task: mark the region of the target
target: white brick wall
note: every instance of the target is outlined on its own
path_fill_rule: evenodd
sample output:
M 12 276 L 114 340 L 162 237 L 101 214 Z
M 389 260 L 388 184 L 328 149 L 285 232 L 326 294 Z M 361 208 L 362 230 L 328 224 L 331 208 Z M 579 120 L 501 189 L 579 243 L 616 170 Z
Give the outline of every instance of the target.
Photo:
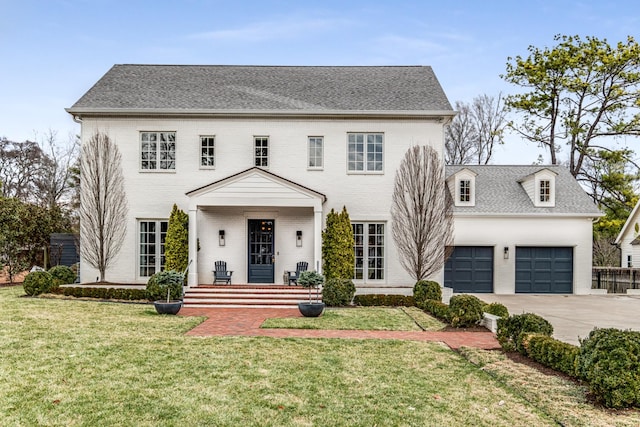
M 269 136 L 269 171 L 275 174 L 326 195 L 323 216 L 332 208 L 339 210 L 346 206 L 353 220 L 386 221 L 386 279 L 381 283 L 367 283 L 367 287 L 412 284 L 412 280 L 400 266 L 390 233 L 390 206 L 395 170 L 408 148 L 414 145 L 431 145 L 442 153 L 443 137 L 443 124 L 424 120 L 373 120 L 189 119 L 98 119 L 84 118 L 81 135 L 85 142 L 96 130 L 106 132 L 122 151 L 126 193 L 129 205 L 128 229 L 124 247 L 106 275 L 109 281 L 145 283 L 146 279 L 137 276 L 137 219 L 167 219 L 174 203 L 187 212 L 189 199 L 185 193 L 230 176 L 253 166 L 253 136 Z M 248 206 L 245 208 L 206 208 L 198 211 L 198 232 L 201 250 L 198 254 L 199 282 L 208 284 L 212 279 L 212 262 L 223 258 L 234 271 L 234 283 L 246 282 L 247 248 L 246 214 L 271 215 L 276 221 L 276 281 L 280 280 L 284 270 L 293 269 L 297 261 L 305 260 L 313 264 L 313 211 L 300 209 Z M 384 173 L 379 175 L 347 174 L 347 132 L 384 132 Z M 139 135 L 140 131 L 176 131 L 176 171 L 156 172 L 141 171 L 139 167 L 140 151 Z M 324 169 L 320 171 L 307 171 L 307 136 L 324 136 Z M 216 166 L 213 170 L 199 168 L 199 135 L 215 135 Z M 81 266 L 82 281 L 88 281 L 98 273 L 84 261 Z M 218 229 L 225 229 L 227 236 L 225 248 L 218 247 Z M 295 248 L 295 232 L 300 228 L 303 232 L 303 247 Z

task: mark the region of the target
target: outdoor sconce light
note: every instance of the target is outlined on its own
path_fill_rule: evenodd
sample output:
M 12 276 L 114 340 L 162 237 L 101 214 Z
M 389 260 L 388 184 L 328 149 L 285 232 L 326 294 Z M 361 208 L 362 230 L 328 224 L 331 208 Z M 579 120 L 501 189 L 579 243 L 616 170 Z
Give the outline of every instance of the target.
M 509 259 L 509 247 L 504 247 L 504 253 L 503 255 L 504 259 Z
M 296 245 L 297 247 L 301 247 L 302 245 L 302 232 L 303 231 L 300 230 L 296 231 Z
M 225 246 L 225 230 L 219 230 L 219 246 Z

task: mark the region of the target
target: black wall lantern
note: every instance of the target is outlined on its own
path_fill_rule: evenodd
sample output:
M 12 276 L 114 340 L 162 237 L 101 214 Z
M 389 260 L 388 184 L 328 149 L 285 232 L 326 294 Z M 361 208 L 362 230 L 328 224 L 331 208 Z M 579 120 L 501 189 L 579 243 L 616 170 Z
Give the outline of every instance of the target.
M 219 246 L 225 246 L 225 230 L 219 230 Z
M 302 232 L 301 230 L 297 230 L 296 233 L 296 245 L 297 247 L 301 247 L 302 245 Z
M 504 250 L 503 255 L 504 259 L 509 259 L 509 247 L 504 247 Z

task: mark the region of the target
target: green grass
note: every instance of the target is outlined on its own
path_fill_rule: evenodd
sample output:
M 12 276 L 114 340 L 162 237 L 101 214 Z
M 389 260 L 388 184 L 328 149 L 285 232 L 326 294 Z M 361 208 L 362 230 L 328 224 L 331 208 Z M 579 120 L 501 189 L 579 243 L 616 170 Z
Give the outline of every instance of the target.
M 321 329 L 342 330 L 382 330 L 415 331 L 427 330 L 436 331 L 447 326 L 415 307 L 361 307 L 357 308 L 327 308 L 321 316 L 316 318 L 297 317 L 293 318 L 272 318 L 265 321 L 261 327 L 265 328 Z
M 92 426 L 375 426 L 419 426 L 430 425 L 481 426 L 558 425 L 545 407 L 526 399 L 526 395 L 502 378 L 484 371 L 460 355 L 437 343 L 377 340 L 237 338 L 221 337 L 188 337 L 183 334 L 200 322 L 199 318 L 157 315 L 150 305 L 26 298 L 19 298 L 22 288 L 0 288 L 0 417 L 3 425 Z

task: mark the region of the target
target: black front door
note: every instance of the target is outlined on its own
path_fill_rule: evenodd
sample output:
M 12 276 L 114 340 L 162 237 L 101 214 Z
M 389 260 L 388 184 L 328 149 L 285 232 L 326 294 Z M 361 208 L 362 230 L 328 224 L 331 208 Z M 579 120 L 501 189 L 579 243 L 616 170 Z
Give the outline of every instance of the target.
M 270 220 L 262 219 L 258 220 L 250 219 L 248 222 L 249 233 L 248 248 L 248 283 L 274 283 L 274 220 Z

